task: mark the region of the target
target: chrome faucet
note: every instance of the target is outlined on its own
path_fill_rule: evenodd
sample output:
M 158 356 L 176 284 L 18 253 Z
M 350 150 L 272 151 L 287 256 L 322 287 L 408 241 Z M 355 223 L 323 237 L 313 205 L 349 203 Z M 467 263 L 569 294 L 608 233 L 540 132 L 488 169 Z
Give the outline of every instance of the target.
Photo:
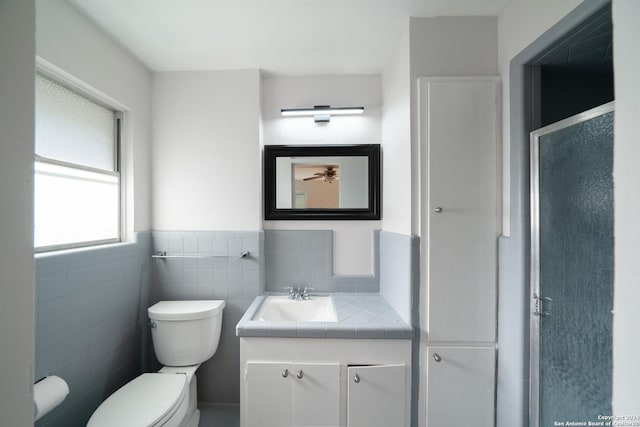
M 312 299 L 308 292 L 315 289 L 311 287 L 305 287 L 303 288 L 299 286 L 294 288 L 293 286 L 287 286 L 283 288 L 288 291 L 288 299 L 299 301 Z
M 294 287 L 292 286 L 285 286 L 284 288 L 286 291 L 287 289 L 289 294 L 288 297 L 292 300 L 297 299 L 297 293 Z
M 310 290 L 314 290 L 314 288 L 305 286 L 302 292 L 301 297 L 303 300 L 307 300 L 311 299 L 311 297 L 309 293 Z

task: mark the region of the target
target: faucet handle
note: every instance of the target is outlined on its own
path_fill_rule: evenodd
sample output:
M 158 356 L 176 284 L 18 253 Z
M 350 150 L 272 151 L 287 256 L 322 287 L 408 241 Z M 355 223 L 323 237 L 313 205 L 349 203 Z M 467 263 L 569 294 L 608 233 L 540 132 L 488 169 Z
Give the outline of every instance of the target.
M 316 289 L 312 287 L 304 287 L 304 289 L 302 292 L 302 298 L 306 300 L 310 299 L 309 291 L 314 290 Z
M 296 293 L 296 291 L 293 286 L 285 286 L 284 289 L 288 291 L 290 300 L 291 299 L 295 299 Z

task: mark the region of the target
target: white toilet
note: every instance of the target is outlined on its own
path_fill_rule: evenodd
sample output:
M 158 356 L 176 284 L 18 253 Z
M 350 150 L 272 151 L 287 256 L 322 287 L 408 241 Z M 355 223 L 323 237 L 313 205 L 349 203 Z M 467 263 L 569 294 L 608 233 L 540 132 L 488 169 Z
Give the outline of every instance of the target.
M 152 426 L 173 427 L 198 427 L 200 414 L 197 408 L 197 383 L 195 372 L 201 364 L 213 356 L 217 349 L 220 339 L 224 301 L 209 301 L 162 301 L 148 308 L 148 315 L 151 320 L 153 345 L 157 358 L 164 366 L 156 373 L 144 373 L 120 388 L 103 402 L 92 415 L 87 425 L 89 427 L 148 427 Z

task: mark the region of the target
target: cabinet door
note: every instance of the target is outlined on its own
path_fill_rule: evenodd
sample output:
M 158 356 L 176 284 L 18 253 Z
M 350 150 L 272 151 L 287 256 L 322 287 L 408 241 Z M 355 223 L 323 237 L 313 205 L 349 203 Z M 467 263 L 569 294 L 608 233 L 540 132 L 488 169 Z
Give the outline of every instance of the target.
M 352 427 L 378 427 L 407 426 L 406 385 L 406 365 L 383 365 L 381 366 L 360 366 L 348 367 L 348 395 L 347 426 Z
M 281 427 L 293 425 L 292 415 L 293 393 L 293 365 L 285 363 L 248 362 L 246 370 L 246 385 L 247 411 L 245 415 L 247 420 L 246 427 Z
M 425 241 L 428 270 L 427 278 L 428 318 L 427 330 L 430 341 L 469 342 L 494 342 L 496 325 L 497 249 L 497 185 L 496 164 L 497 134 L 496 130 L 498 89 L 497 80 L 488 77 L 439 79 L 421 81 L 421 139 L 427 153 L 426 200 L 424 224 L 428 237 Z
M 448 347 L 430 346 L 428 350 L 427 393 L 427 427 L 458 426 L 490 427 L 494 426 L 495 355 L 495 348 Z
M 292 375 L 294 380 L 293 399 L 293 418 L 295 427 L 326 426 L 339 426 L 340 422 L 340 364 L 304 364 L 296 363 Z

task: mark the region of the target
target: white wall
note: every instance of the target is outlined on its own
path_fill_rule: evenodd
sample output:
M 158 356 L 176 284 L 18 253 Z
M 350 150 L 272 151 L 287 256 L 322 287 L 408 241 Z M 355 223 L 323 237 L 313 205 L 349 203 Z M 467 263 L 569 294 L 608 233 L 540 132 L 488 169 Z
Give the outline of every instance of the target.
M 0 96 L 0 189 L 0 313 L 0 375 L 2 382 L 0 389 L 0 425 L 19 427 L 33 425 L 33 407 L 32 388 L 34 372 L 34 332 L 35 316 L 34 299 L 33 224 L 33 181 L 34 103 L 35 8 L 33 0 L 3 0 L 0 4 Z
M 489 76 L 496 75 L 498 71 L 497 64 L 497 18 L 490 16 L 464 17 L 410 18 L 411 51 L 411 67 L 412 77 L 427 76 Z
M 260 230 L 261 206 L 260 125 L 260 75 L 258 69 L 232 71 L 165 72 L 153 74 L 153 148 L 152 152 L 153 176 L 152 184 L 153 206 L 152 226 L 154 230 Z
M 264 77 L 262 83 L 262 112 L 265 145 L 282 144 L 343 144 L 380 143 L 381 84 L 379 75 L 323 75 L 318 76 Z M 315 105 L 348 106 L 365 106 L 364 114 L 352 116 L 333 116 L 328 124 L 316 124 L 311 117 L 282 117 L 280 111 L 284 108 L 309 108 Z
M 615 206 L 615 279 L 613 345 L 613 412 L 618 415 L 640 415 L 640 400 L 638 396 L 640 348 L 638 337 L 638 302 L 640 298 L 640 228 L 638 217 L 640 210 L 640 192 L 637 187 L 640 180 L 640 169 L 637 162 L 640 157 L 640 144 L 638 138 L 640 134 L 640 83 L 637 76 L 640 65 L 640 51 L 637 44 L 640 39 L 640 3 L 636 0 L 613 0 L 615 93 L 616 104 L 614 160 Z
M 127 219 L 127 232 L 130 238 L 133 231 L 149 230 L 150 224 L 150 154 L 150 114 L 151 76 L 146 67 L 116 44 L 94 25 L 78 12 L 66 0 L 36 0 L 37 28 L 37 55 L 60 69 L 113 99 L 125 108 L 125 119 L 123 160 L 125 164 L 125 171 L 131 171 L 125 177 L 127 189 L 132 190 L 126 194 L 128 214 Z
M 411 233 L 411 108 L 410 53 L 409 30 L 408 20 L 399 35 L 389 61 L 382 74 L 382 96 L 383 100 L 382 115 L 382 126 L 381 130 L 383 155 L 382 160 L 383 179 L 382 184 L 383 201 L 382 212 L 382 226 L 384 230 L 407 235 Z
M 510 193 L 510 115 L 509 68 L 512 59 L 536 39 L 580 4 L 583 0 L 538 0 L 534 1 L 524 0 L 512 0 L 501 12 L 498 19 L 499 35 L 499 68 L 503 86 L 502 109 L 503 113 L 502 168 L 502 219 L 504 236 L 510 236 L 510 206 L 511 202 Z
M 309 144 L 340 144 L 381 143 L 381 81 L 379 75 L 327 75 L 325 76 L 265 77 L 262 83 L 262 116 L 264 128 L 264 144 L 300 145 Z M 324 229 L 333 230 L 334 242 L 334 274 L 373 274 L 373 237 L 372 231 L 380 228 L 380 221 L 263 221 L 263 229 Z M 347 106 L 365 106 L 364 114 L 356 116 L 334 116 L 328 124 L 316 124 L 311 117 L 281 117 L 280 110 L 284 108 L 308 108 L 316 105 Z M 383 207 L 387 201 L 383 192 Z

